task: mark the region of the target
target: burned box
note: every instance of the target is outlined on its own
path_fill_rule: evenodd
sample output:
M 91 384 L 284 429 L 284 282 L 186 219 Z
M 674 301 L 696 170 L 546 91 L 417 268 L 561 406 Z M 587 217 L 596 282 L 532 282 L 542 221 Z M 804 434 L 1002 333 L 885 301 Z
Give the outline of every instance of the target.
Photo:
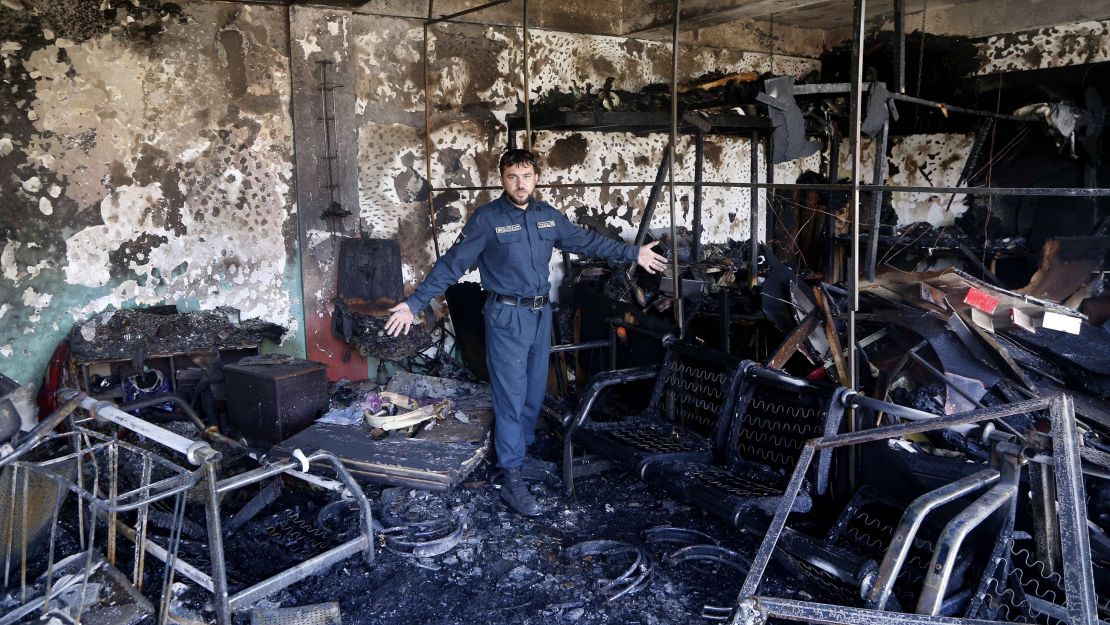
M 306 428 L 327 408 L 327 365 L 310 361 L 285 357 L 263 358 L 249 359 L 224 367 L 227 400 L 228 428 L 232 436 L 245 438 L 251 444 L 272 445 Z

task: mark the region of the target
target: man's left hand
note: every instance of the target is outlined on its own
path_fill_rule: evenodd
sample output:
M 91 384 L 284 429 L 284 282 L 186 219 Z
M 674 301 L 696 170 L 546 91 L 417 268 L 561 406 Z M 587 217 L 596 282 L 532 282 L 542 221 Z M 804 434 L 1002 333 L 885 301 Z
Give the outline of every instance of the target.
M 651 249 L 659 244 L 659 240 L 639 247 L 637 264 L 648 272 L 652 274 L 663 271 L 667 263 L 667 258 L 657 253 Z

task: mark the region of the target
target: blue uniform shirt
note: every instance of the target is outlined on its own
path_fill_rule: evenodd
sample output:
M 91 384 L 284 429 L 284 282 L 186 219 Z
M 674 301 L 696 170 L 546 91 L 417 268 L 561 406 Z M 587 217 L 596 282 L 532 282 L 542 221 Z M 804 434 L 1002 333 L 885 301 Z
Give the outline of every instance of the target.
M 419 314 L 433 298 L 441 294 L 454 283 L 477 261 L 482 285 L 487 290 L 502 295 L 532 297 L 550 294 L 549 264 L 553 248 L 593 257 L 637 262 L 639 247 L 614 240 L 572 224 L 567 217 L 547 203 L 531 198 L 527 211 L 517 207 L 503 194 L 497 199 L 476 209 L 462 229 L 462 238 L 442 256 L 412 295 L 405 300 L 413 315 Z

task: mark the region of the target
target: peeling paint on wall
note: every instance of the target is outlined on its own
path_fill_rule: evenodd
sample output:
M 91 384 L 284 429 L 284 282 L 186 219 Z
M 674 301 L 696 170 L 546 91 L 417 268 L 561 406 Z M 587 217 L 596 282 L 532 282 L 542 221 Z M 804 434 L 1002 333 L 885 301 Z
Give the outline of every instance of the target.
M 905 186 L 918 186 L 955 187 L 974 139 L 972 134 L 932 134 L 928 135 L 910 135 L 892 138 L 889 156 L 890 168 L 886 184 Z M 934 226 L 950 225 L 968 209 L 967 196 L 963 194 L 895 193 L 890 198 L 897 217 L 897 226 L 903 226 L 924 221 Z M 865 137 L 861 151 L 861 172 L 865 172 L 863 180 L 869 183 L 874 166 L 874 143 Z M 841 172 L 850 171 L 849 143 L 843 142 L 840 153 Z
M 413 288 L 433 262 L 423 145 L 422 30 L 417 20 L 354 17 L 354 67 L 359 119 L 359 205 L 364 226 L 372 235 L 399 238 L 407 288 Z M 470 24 L 443 24 L 431 29 L 432 182 L 435 187 L 499 186 L 497 162 L 508 141 L 504 119 L 516 111 L 523 89 L 520 29 Z M 667 139 L 663 134 L 641 137 L 628 134 L 539 132 L 534 146 L 544 159 L 540 183 L 593 181 L 608 182 L 648 181 L 647 185 L 636 187 L 609 186 L 591 189 L 542 190 L 537 194 L 574 218 L 598 217 L 632 239 Z M 533 98 L 550 90 L 603 84 L 608 77 L 617 77 L 619 88 L 633 90 L 670 79 L 670 44 L 625 38 L 536 30 L 531 32 L 531 89 Z M 703 201 L 706 242 L 748 238 L 748 190 L 706 189 Z M 433 208 L 438 248 L 443 251 L 453 243 L 471 210 L 499 195 L 499 190 L 452 191 L 436 192 Z M 769 70 L 770 55 L 689 45 L 680 56 L 680 75 L 690 78 L 712 71 Z M 748 180 L 749 161 L 746 139 L 708 138 L 706 180 Z M 801 75 L 818 68 L 818 60 L 776 55 L 775 70 Z M 693 146 L 685 137 L 679 145 L 679 179 L 693 179 Z M 684 188 L 679 198 L 679 224 L 691 226 L 690 192 Z M 808 163 L 778 167 L 775 176 L 797 176 Z M 660 210 L 652 221 L 655 226 L 667 225 L 667 210 Z
M 298 276 L 292 181 L 286 9 L 221 2 L 137 3 L 108 0 L 100 4 L 39 0 L 24 3 L 25 9 L 0 8 L 0 38 L 16 45 L 3 46 L 3 71 L 0 175 L 19 184 L 0 187 L 0 203 L 12 208 L 1 227 L 0 286 L 4 309 L 3 341 L 18 358 L 0 359 L 0 369 L 25 381 L 37 378 L 54 345 L 78 319 L 112 308 L 172 303 L 186 310 L 227 305 L 241 309 L 243 318 L 259 317 L 285 325 L 299 335 L 299 307 L 290 293 Z
M 1034 30 L 990 36 L 980 43 L 982 66 L 979 71 L 980 75 L 1002 72 L 1041 69 L 1099 62 L 1110 60 L 1110 20 L 1089 21 Z

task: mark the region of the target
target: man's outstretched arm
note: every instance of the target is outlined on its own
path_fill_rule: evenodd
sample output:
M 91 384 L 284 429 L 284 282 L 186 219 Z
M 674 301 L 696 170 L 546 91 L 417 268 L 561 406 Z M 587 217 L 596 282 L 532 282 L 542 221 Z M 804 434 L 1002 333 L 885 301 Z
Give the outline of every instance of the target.
M 649 273 L 655 273 L 664 269 L 666 265 L 666 258 L 652 250 L 659 242 L 655 242 L 638 247 L 618 241 L 575 225 L 564 215 L 560 213 L 556 219 L 559 237 L 558 247 L 563 250 L 588 256 L 637 263 Z
M 483 218 L 475 213 L 463 227 L 461 240 L 457 241 L 437 262 L 415 291 L 406 300 L 389 309 L 391 314 L 385 325 L 385 332 L 390 336 L 397 336 L 403 333 L 407 334 L 414 320 L 415 315 L 420 313 L 433 298 L 441 294 L 454 283 L 473 265 L 487 244 L 487 229 L 482 225 Z

